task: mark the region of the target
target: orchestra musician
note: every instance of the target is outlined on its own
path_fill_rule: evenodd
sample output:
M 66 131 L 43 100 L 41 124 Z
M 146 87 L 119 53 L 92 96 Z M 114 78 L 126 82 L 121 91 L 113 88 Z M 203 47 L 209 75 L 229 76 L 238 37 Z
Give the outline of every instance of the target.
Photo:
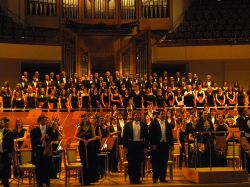
M 112 172 L 118 172 L 118 168 L 119 154 L 119 145 L 121 141 L 121 133 L 122 129 L 120 125 L 119 125 L 116 117 L 111 117 L 111 124 L 109 128 L 109 134 L 113 139 L 114 137 L 114 145 L 111 151 L 110 159 L 111 169 Z
M 9 179 L 11 176 L 11 164 L 13 152 L 14 144 L 14 139 L 12 131 L 9 128 L 9 119 L 5 117 L 4 117 L 0 119 L 0 178 L 2 179 L 2 183 L 4 187 L 9 187 Z
M 53 118 L 50 124 L 51 124 L 50 141 L 51 139 L 52 149 L 53 150 L 52 157 L 52 165 L 51 170 L 52 168 L 51 176 L 49 177 L 53 178 L 57 178 L 57 175 L 60 171 L 61 158 L 59 150 L 60 142 L 63 137 L 62 137 L 63 135 L 59 128 L 59 119 L 57 118 Z
M 32 149 L 33 153 L 33 159 L 34 163 L 36 166 L 36 180 L 39 187 L 43 186 L 44 183 L 46 186 L 50 186 L 50 174 L 52 163 L 51 164 L 52 159 L 51 156 L 52 152 L 52 148 L 50 151 L 51 139 L 50 135 L 51 133 L 51 129 L 48 125 L 48 118 L 44 115 L 43 114 L 38 117 L 37 122 L 39 126 L 36 127 L 32 129 L 30 133 Z

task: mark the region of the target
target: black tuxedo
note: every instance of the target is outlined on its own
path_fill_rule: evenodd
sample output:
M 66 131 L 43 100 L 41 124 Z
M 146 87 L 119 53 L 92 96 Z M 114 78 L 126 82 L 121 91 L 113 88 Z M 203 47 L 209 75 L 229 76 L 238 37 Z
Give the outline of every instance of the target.
M 162 133 L 160 124 L 157 118 L 151 124 L 149 128 L 149 133 L 151 149 L 151 159 L 153 171 L 153 181 L 157 181 L 159 178 L 161 182 L 166 180 L 166 174 L 167 164 L 169 156 L 169 150 L 172 145 L 173 147 L 173 136 L 172 131 L 174 127 L 173 119 L 169 124 L 166 118 L 165 123 L 165 129 L 166 141 L 161 141 L 162 137 Z
M 64 76 L 66 77 L 62 77 L 61 75 L 60 80 L 61 82 L 66 84 L 68 81 L 68 77 Z
M 14 142 L 14 138 L 13 134 L 10 130 L 6 129 L 4 129 L 3 132 L 3 138 L 2 145 L 3 151 L 4 152 L 0 153 L 1 164 L 0 162 L 1 167 L 2 165 L 0 173 L 4 187 L 8 187 L 9 185 L 9 181 L 8 181 L 11 176 L 11 162 L 12 158 L 11 156 L 13 152 Z
M 22 88 L 22 89 L 26 90 L 28 86 L 28 82 L 26 81 L 21 81 L 20 84 Z
M 36 166 L 36 180 L 38 184 L 39 185 L 46 184 L 46 185 L 50 184 L 49 178 L 51 173 L 52 160 L 51 156 L 45 156 L 43 153 L 44 150 L 43 141 L 41 141 L 42 135 L 40 128 L 40 126 L 38 126 L 31 130 L 30 135 L 32 148 L 33 154 L 33 161 Z M 48 127 L 46 127 L 46 134 L 48 135 L 48 139 L 47 137 L 46 140 L 48 142 L 50 141 L 50 137 L 52 133 L 52 129 Z
M 249 144 L 250 144 L 250 137 L 248 137 L 250 133 L 250 127 L 248 125 L 250 122 L 250 117 L 246 116 L 245 117 L 241 116 L 237 118 L 236 126 L 238 126 L 241 132 L 242 131 L 243 131 L 242 136 L 246 136 L 246 138 Z M 246 153 L 247 152 L 242 151 L 242 165 L 244 169 L 245 169 L 250 173 L 250 158 L 249 154 Z M 243 156 L 244 154 L 246 155 L 244 156 Z M 245 167 L 246 165 L 246 168 Z
M 62 80 L 54 80 L 54 84 L 57 89 L 59 89 L 62 82 L 60 81 Z
M 107 77 L 106 75 L 103 79 L 103 82 L 106 82 L 107 87 L 111 86 L 110 85 L 111 79 L 111 77 Z
M 134 121 L 130 122 L 125 125 L 123 133 L 124 147 L 128 149 L 128 153 L 127 157 L 128 163 L 128 172 L 130 180 L 133 183 L 137 183 L 140 181 L 142 164 L 144 160 L 144 149 L 149 147 L 148 146 L 148 132 L 147 125 L 141 122 L 140 123 L 140 141 L 133 141 L 134 137 L 133 132 L 133 124 Z
M 49 86 L 49 82 L 51 81 L 47 80 L 49 81 L 44 80 L 42 83 L 42 87 L 45 88 L 47 88 Z
M 126 88 L 130 89 L 132 86 L 130 78 L 123 78 L 123 81 L 121 81 L 125 84 Z

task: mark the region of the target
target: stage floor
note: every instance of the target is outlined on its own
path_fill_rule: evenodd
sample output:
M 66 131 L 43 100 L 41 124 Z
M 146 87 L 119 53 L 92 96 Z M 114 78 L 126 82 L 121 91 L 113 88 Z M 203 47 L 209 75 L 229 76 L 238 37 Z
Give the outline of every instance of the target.
M 161 183 L 159 182 L 155 184 L 152 183 L 152 175 L 150 174 L 145 177 L 142 182 L 142 184 L 136 185 L 131 185 L 127 176 L 127 180 L 125 183 L 124 175 L 121 173 L 111 173 L 102 179 L 97 183 L 92 184 L 89 186 L 98 186 L 103 187 L 114 186 L 122 186 L 126 187 L 135 186 L 149 187 L 160 186 L 166 186 L 191 187 L 195 186 L 196 187 L 235 187 L 235 186 L 240 187 L 250 187 L 250 175 L 249 178 L 249 182 L 241 183 L 229 183 L 209 184 L 195 184 L 186 180 L 182 174 L 182 170 L 176 169 L 174 169 L 174 180 L 170 181 L 169 177 L 167 178 L 168 182 L 169 183 Z M 64 177 L 63 173 L 60 179 L 52 179 L 51 182 L 51 187 L 61 187 L 65 186 L 64 183 Z M 69 183 L 68 186 L 82 186 L 78 183 L 78 179 L 71 178 Z M 27 180 L 25 179 L 23 184 L 20 184 L 21 187 L 25 186 L 27 187 L 31 187 L 34 185 L 29 185 Z M 17 185 L 17 181 L 13 180 L 10 186 L 12 187 L 16 187 Z

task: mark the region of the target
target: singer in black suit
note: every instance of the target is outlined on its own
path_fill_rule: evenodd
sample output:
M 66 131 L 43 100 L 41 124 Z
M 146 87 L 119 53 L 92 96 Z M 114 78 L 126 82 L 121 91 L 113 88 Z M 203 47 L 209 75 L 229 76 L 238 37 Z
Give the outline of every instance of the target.
M 160 182 L 167 182 L 166 178 L 166 174 L 167 164 L 169 157 L 169 151 L 171 147 L 172 145 L 173 147 L 173 137 L 172 130 L 174 127 L 174 123 L 173 119 L 166 119 L 166 112 L 164 111 L 160 111 L 157 116 L 155 120 L 152 123 L 149 128 L 149 132 L 151 151 L 151 159 L 153 171 L 153 183 L 156 183 L 160 178 Z
M 14 141 L 14 137 L 12 131 L 9 130 L 9 119 L 5 117 L 4 117 L 0 119 L 0 129 L 1 137 L 0 135 L 1 140 L 0 142 L 1 146 L 0 151 L 0 164 L 1 168 L 0 173 L 2 179 L 2 183 L 4 187 L 9 187 L 9 179 L 11 176 L 11 162 L 13 153 Z
M 48 120 L 46 116 L 44 115 L 40 115 L 37 121 L 39 126 L 38 126 L 31 130 L 30 135 L 33 154 L 33 161 L 36 166 L 36 180 L 39 187 L 43 186 L 43 184 L 46 184 L 46 186 L 50 186 L 50 175 L 52 163 L 52 159 L 51 155 L 45 155 L 44 151 L 46 144 L 50 143 L 50 137 L 52 129 L 51 128 L 47 126 Z
M 143 162 L 145 158 L 145 152 L 147 151 L 148 145 L 148 133 L 147 126 L 146 124 L 141 122 L 141 116 L 139 111 L 135 111 L 133 117 L 133 121 L 130 122 L 125 125 L 123 133 L 124 147 L 124 151 L 126 155 L 127 152 L 128 168 L 128 173 L 130 180 L 131 184 L 139 184 L 141 183 L 140 178 L 142 174 L 141 169 L 143 166 Z

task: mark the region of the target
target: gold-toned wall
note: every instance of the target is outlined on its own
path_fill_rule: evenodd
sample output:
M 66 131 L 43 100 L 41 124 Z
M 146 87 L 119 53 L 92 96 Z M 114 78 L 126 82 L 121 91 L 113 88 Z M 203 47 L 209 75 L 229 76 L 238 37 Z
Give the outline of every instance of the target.
M 8 80 L 11 86 L 13 87 L 15 83 L 18 83 L 20 79 L 21 73 L 21 63 L 19 61 L 7 60 L 1 60 L 0 58 L 0 85 L 2 86 L 4 81 Z
M 152 62 L 158 64 L 156 63 L 177 64 L 184 63 L 188 65 L 188 71 L 200 74 L 203 79 L 207 73 L 212 74 L 214 78 L 218 83 L 222 83 L 223 80 L 228 81 L 232 83 L 237 80 L 247 89 L 250 82 L 249 76 L 250 74 L 250 45 L 222 45 L 218 46 L 195 46 L 173 47 L 152 47 Z
M 243 60 L 250 59 L 250 45 L 216 45 L 212 46 L 191 46 L 169 47 L 153 47 L 152 49 L 153 57 L 152 62 L 155 63 L 158 61 L 185 61 L 204 60 L 208 61 L 209 60 L 231 60 L 236 59 Z
M 62 59 L 62 54 L 61 46 L 57 46 L 39 45 L 17 44 L 3 43 L 0 43 L 0 59 L 16 60 L 20 60 L 39 61 L 50 61 L 57 62 L 59 63 Z

